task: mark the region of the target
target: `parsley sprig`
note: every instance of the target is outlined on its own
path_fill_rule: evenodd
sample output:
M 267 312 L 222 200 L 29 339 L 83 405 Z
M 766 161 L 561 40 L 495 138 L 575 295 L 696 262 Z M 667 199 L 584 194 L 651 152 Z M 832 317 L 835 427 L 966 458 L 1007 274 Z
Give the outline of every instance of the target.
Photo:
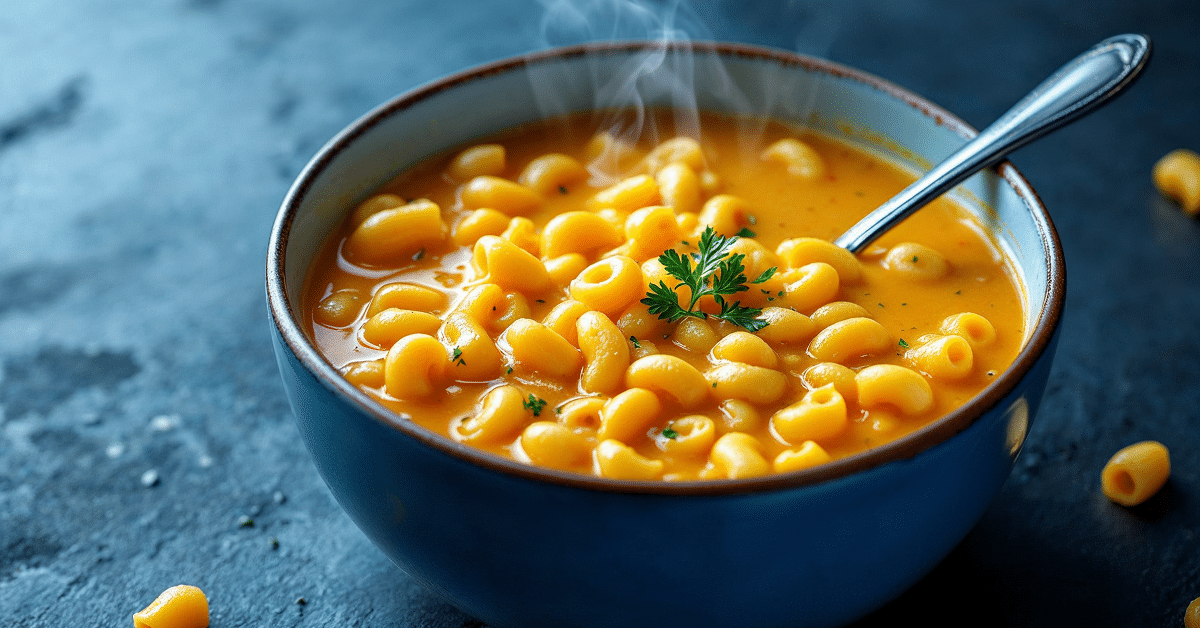
M 534 417 L 538 417 L 543 408 L 547 405 L 547 401 L 533 395 L 534 394 L 529 394 L 528 399 L 522 402 L 523 407 L 527 410 L 531 411 Z
M 671 288 L 664 280 L 650 285 L 648 295 L 640 302 L 647 305 L 649 312 L 668 322 L 675 322 L 689 316 L 704 319 L 708 318 L 708 314 L 695 307 L 703 296 L 712 296 L 721 310 L 712 317 L 743 327 L 753 333 L 767 326 L 767 322 L 759 318 L 762 309 L 742 306 L 740 300 L 731 303 L 724 298 L 749 289 L 743 263 L 744 255 L 739 253 L 730 254 L 730 249 L 739 237 L 726 237 L 718 235 L 710 225 L 705 229 L 700 238 L 697 252 L 687 255 L 681 255 L 673 249 L 666 250 L 658 259 L 668 273 L 680 282 Z M 686 285 L 692 292 L 687 308 L 681 307 L 675 290 Z M 778 270 L 773 266 L 749 283 L 759 284 L 768 280 Z

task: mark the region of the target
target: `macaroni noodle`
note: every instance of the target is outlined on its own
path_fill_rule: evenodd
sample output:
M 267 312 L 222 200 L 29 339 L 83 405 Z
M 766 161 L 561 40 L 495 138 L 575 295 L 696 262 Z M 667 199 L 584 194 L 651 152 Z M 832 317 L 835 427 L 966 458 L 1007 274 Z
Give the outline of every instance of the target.
M 906 185 L 912 178 L 878 158 L 832 139 L 775 123 L 755 124 L 752 136 L 738 119 L 703 114 L 700 137 L 675 136 L 660 142 L 619 140 L 580 115 L 554 127 L 531 125 L 425 161 L 353 206 L 311 270 L 305 290 L 305 320 L 318 347 L 347 380 L 401 415 L 444 436 L 522 463 L 623 480 L 704 481 L 800 471 L 888 442 L 925 426 L 983 391 L 1015 358 L 1026 333 L 1022 295 L 1009 267 L 976 219 L 947 199 L 935 201 L 857 257 L 829 240 Z M 1142 473 L 1127 463 L 1114 485 L 1146 491 Z M 646 122 L 665 128 L 668 112 L 656 112 Z
M 136 628 L 207 628 L 209 624 L 209 610 L 206 596 L 199 588 L 189 585 L 176 585 L 165 590 L 147 607 L 132 616 Z
M 1155 441 L 1143 441 L 1121 449 L 1111 458 L 1102 470 L 1101 478 L 1103 491 L 1110 500 L 1125 506 L 1134 506 L 1142 503 L 1154 495 L 1166 482 L 1170 474 L 1170 464 L 1168 450 L 1163 444 Z

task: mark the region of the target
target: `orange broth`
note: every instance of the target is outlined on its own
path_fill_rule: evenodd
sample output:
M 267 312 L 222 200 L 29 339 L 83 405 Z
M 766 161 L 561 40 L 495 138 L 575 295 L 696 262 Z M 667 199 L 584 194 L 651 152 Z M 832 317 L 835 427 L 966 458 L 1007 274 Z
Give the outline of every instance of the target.
M 976 217 L 945 197 L 925 207 L 860 255 L 862 280 L 842 284 L 834 300 L 859 304 L 890 333 L 893 349 L 846 362 L 855 371 L 869 364 L 907 364 L 903 352 L 927 334 L 938 334 L 940 321 L 959 312 L 979 313 L 994 325 L 997 338 L 984 350 L 976 350 L 970 374 L 954 381 L 928 378 L 935 397 L 931 410 L 912 417 L 888 406 L 864 408 L 847 398 L 849 424 L 841 433 L 818 443 L 835 460 L 912 433 L 975 397 L 1015 359 L 1025 336 L 1024 295 L 1007 260 Z M 701 201 L 718 193 L 740 196 L 751 208 L 743 225 L 760 244 L 773 251 L 784 239 L 807 236 L 831 240 L 913 180 L 913 175 L 861 149 L 823 135 L 777 123 L 701 114 L 701 140 L 706 170 L 715 175 L 719 187 L 702 193 Z M 432 313 L 444 316 L 473 284 L 472 250 L 450 240 L 404 254 L 390 267 L 352 263 L 344 253 L 345 242 L 355 225 L 347 221 L 329 240 L 309 271 L 302 310 L 305 325 L 320 351 L 338 369 L 387 356 L 387 347 L 371 347 L 360 336 L 370 298 L 383 284 L 400 281 L 423 284 L 446 294 L 447 307 Z M 400 400 L 388 394 L 378 380 L 360 380 L 361 389 L 401 416 L 447 438 L 454 423 L 476 412 L 483 395 L 500 384 L 511 384 L 547 403 L 532 421 L 555 421 L 555 409 L 569 400 L 583 396 L 576 377 L 557 380 L 516 369 L 484 382 L 443 381 L 443 389 L 422 400 Z M 526 164 L 539 155 L 558 151 L 588 164 L 587 145 L 600 127 L 599 117 L 582 115 L 532 124 L 478 142 L 502 144 L 506 152 L 504 177 L 515 181 Z M 669 457 L 662 449 L 663 431 L 682 416 L 699 414 L 713 418 L 719 435 L 725 429 L 717 398 L 686 411 L 668 397 L 662 397 L 663 410 L 648 433 L 626 444 L 647 458 L 666 462 L 664 478 L 681 480 L 723 477 L 706 455 Z M 434 201 L 450 229 L 468 213 L 461 203 L 461 184 L 444 173 L 457 152 L 424 160 L 375 192 Z M 762 419 L 752 432 L 767 462 L 797 443 L 784 443 L 770 427 L 771 414 L 801 398 L 809 389 L 802 374 L 816 362 L 805 345 L 774 347 L 780 359 L 777 369 L 786 374 L 787 392 L 781 400 L 756 407 Z M 918 242 L 943 254 L 951 271 L 941 279 L 922 281 L 898 276 L 880 265 L 887 249 L 902 242 Z M 816 181 L 799 180 L 759 156 L 763 148 L 784 137 L 800 138 L 820 154 L 826 170 Z M 592 178 L 548 195 L 539 209 L 527 215 L 539 229 L 560 212 L 587 209 L 586 200 L 613 180 L 599 181 L 592 168 Z M 337 291 L 356 290 L 363 296 L 351 321 L 333 325 L 320 323 L 319 304 Z M 651 340 L 659 352 L 679 356 L 703 372 L 712 367 L 711 359 L 670 341 L 675 324 L 662 322 Z M 564 288 L 528 298 L 532 319 L 539 321 L 568 295 Z M 521 447 L 519 431 L 504 440 L 479 447 L 499 455 L 529 462 Z M 635 174 L 638 161 L 656 142 L 641 140 L 618 178 Z M 759 285 L 742 294 L 759 307 L 787 304 L 778 294 L 759 296 Z M 600 474 L 594 457 L 567 470 Z M 723 322 L 712 326 L 718 337 L 737 329 Z M 657 128 L 670 128 L 666 112 L 657 112 Z M 589 264 L 603 258 L 602 252 L 588 256 Z

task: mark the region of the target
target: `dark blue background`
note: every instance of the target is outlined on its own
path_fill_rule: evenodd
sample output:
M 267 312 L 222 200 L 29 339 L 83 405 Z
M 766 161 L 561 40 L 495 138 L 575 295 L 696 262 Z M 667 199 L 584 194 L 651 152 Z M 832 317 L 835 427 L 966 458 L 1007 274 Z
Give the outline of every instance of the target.
M 370 545 L 331 499 L 296 435 L 269 343 L 262 284 L 265 246 L 275 212 L 292 178 L 328 137 L 376 104 L 415 85 L 478 63 L 588 37 L 646 35 L 644 26 L 606 2 L 592 7 L 590 30 L 551 0 L 457 2 L 269 0 L 5 0 L 0 6 L 0 626 L 119 626 L 169 585 L 191 582 L 209 593 L 214 626 L 479 626 L 417 586 Z M 1175 147 L 1200 148 L 1200 6 L 1195 2 L 736 2 L 699 2 L 672 23 L 695 37 L 758 43 L 818 55 L 857 67 L 912 89 L 982 128 L 1062 63 L 1106 36 L 1130 31 L 1151 35 L 1155 56 L 1140 83 L 1106 108 L 1012 157 L 1048 205 L 1063 239 L 1068 269 L 1068 307 L 1048 394 L 1010 480 L 976 529 L 928 578 L 860 625 L 1179 626 L 1187 602 L 1200 595 L 1200 284 L 1200 225 L 1154 191 L 1149 172 L 1156 159 Z M 1126 509 L 1110 504 L 1099 491 L 1099 470 L 1117 448 L 1148 437 L 1169 445 L 1176 469 L 1166 489 L 1142 508 Z M 542 27 L 550 4 L 558 17 Z

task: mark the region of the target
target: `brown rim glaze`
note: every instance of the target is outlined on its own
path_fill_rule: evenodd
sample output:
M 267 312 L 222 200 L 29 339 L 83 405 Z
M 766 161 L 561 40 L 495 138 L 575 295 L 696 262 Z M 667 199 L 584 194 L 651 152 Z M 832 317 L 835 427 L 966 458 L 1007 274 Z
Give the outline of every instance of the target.
M 400 95 L 358 119 L 328 142 L 303 170 L 284 199 L 273 228 L 268 249 L 266 287 L 271 318 L 291 352 L 330 391 L 374 419 L 434 449 L 483 468 L 529 479 L 591 490 L 672 495 L 715 495 L 793 489 L 842 478 L 889 463 L 914 457 L 967 429 L 1010 394 L 1050 345 L 1061 316 L 1065 298 L 1064 262 L 1058 236 L 1040 198 L 1019 171 L 1006 160 L 994 168 L 1024 201 L 1040 233 L 1047 271 L 1045 306 L 1032 317 L 1034 332 L 1011 366 L 973 400 L 936 421 L 895 441 L 811 469 L 747 479 L 682 482 L 613 480 L 528 465 L 453 441 L 400 417 L 349 383 L 324 359 L 297 323 L 298 319 L 286 297 L 285 259 L 291 223 L 316 177 L 340 152 L 379 122 L 435 94 L 487 76 L 579 56 L 623 54 L 659 45 L 728 57 L 761 59 L 860 82 L 900 100 L 967 140 L 978 132 L 948 111 L 892 83 L 863 72 L 825 60 L 767 48 L 738 44 L 703 42 L 622 42 L 579 45 L 542 51 L 486 64 L 456 73 Z

